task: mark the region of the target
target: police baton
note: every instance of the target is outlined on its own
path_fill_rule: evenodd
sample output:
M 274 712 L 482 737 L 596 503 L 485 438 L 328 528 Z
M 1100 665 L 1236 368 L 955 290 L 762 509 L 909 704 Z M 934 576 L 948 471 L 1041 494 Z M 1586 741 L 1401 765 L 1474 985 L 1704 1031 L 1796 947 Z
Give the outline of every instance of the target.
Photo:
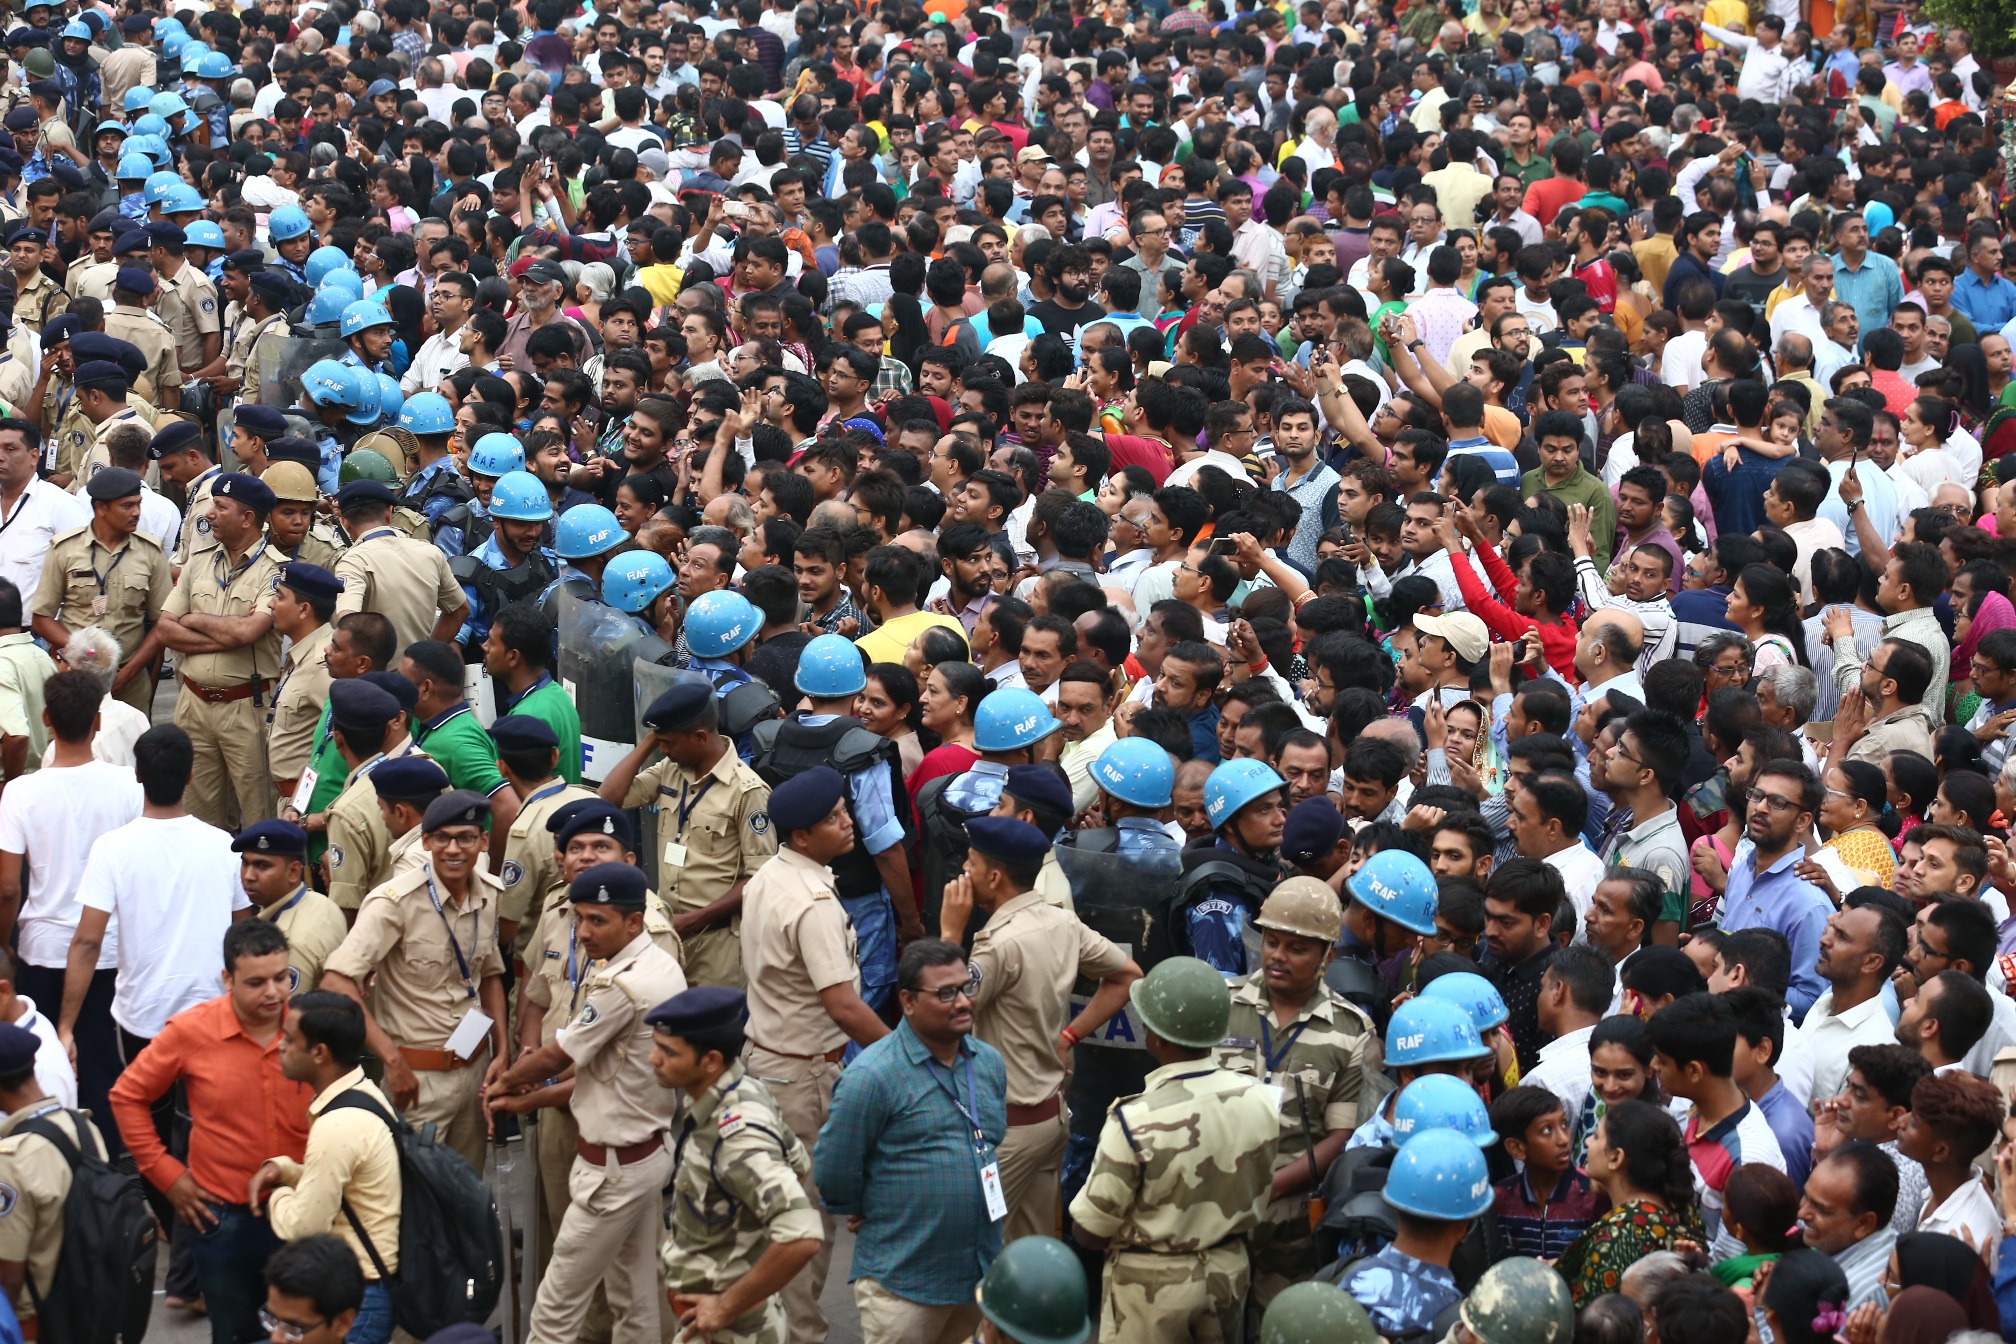
M 1306 1154 L 1311 1172 L 1311 1187 L 1307 1202 L 1307 1215 L 1310 1229 L 1313 1233 L 1321 1223 L 1326 1208 L 1320 1194 L 1322 1177 L 1317 1162 L 1314 1143 L 1307 1113 L 1306 1087 L 1302 1075 L 1296 1074 L 1295 1079 L 1298 1118 L 1305 1145 Z

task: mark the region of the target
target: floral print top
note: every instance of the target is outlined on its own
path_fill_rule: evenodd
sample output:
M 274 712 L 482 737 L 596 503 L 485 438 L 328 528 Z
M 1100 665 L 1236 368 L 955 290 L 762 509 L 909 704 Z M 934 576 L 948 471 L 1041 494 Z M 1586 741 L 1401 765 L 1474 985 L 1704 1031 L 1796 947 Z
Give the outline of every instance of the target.
M 1680 1240 L 1701 1240 L 1705 1237 L 1697 1216 L 1691 1208 L 1677 1215 L 1648 1200 L 1635 1200 L 1612 1208 L 1602 1215 L 1563 1252 L 1555 1267 L 1569 1284 L 1577 1311 L 1598 1296 L 1619 1291 L 1623 1273 L 1635 1262 L 1654 1251 L 1670 1249 Z

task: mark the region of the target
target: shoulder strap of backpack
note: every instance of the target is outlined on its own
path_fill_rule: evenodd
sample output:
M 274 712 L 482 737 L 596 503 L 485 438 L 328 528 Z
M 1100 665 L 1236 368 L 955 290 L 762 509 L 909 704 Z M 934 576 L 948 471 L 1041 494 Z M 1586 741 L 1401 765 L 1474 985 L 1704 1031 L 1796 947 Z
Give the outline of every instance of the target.
M 339 1094 L 324 1109 L 323 1113 L 338 1109 L 357 1109 L 367 1111 L 381 1120 L 393 1136 L 396 1146 L 399 1134 L 399 1126 L 392 1115 L 374 1099 L 360 1090 L 353 1088 Z M 390 1286 L 392 1275 L 348 1200 L 344 1199 L 341 1204 L 342 1211 L 377 1272 L 380 1282 Z
M 55 1146 L 74 1174 L 86 1159 L 81 1147 L 52 1122 L 51 1116 L 58 1113 L 70 1114 L 75 1125 L 79 1118 L 76 1113 L 63 1107 L 22 1123 L 19 1128 L 44 1138 Z

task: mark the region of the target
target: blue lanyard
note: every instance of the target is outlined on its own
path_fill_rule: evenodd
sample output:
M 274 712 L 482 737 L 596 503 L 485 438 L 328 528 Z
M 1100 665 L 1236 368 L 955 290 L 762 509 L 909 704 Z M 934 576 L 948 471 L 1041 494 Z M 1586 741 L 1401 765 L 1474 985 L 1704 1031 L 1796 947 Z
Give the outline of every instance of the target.
M 303 900 L 308 891 L 305 881 L 300 889 L 282 905 L 277 908 L 268 918 L 276 921 Z
M 1290 1051 L 1310 1019 L 1303 1019 L 1288 1029 L 1278 1051 L 1273 1048 L 1271 1040 L 1271 1031 L 1267 1012 L 1263 1006 L 1260 1023 L 1262 1050 L 1265 1067 L 1270 1077 Z
M 697 790 L 693 792 L 690 803 L 687 797 L 687 787 L 682 783 L 677 820 L 677 834 L 682 840 L 690 817 L 716 781 L 716 776 L 711 776 L 707 779 L 701 782 Z
M 978 1113 L 978 1099 L 971 1054 L 964 1059 L 966 1077 L 968 1081 L 968 1094 L 972 1102 L 971 1109 L 960 1100 L 957 1088 L 956 1075 L 948 1066 L 946 1084 L 956 1107 L 971 1126 L 975 1151 L 984 1154 L 988 1146 Z M 935 1061 L 927 1059 L 927 1066 L 932 1067 L 934 1079 L 936 1068 L 941 1067 Z
M 99 575 L 93 563 L 92 570 L 100 597 L 104 596 L 111 578 L 130 551 L 130 542 L 117 552 L 104 574 Z M 101 545 L 94 535 L 92 545 L 94 551 Z
M 568 786 L 566 781 L 563 779 L 545 788 L 540 790 L 524 800 L 520 808 L 528 808 L 532 805 L 563 790 Z
M 454 933 L 453 926 L 438 895 L 432 875 L 427 878 L 427 890 L 433 905 L 442 920 L 453 951 L 469 998 L 474 999 L 477 995 L 471 976 L 469 964 Z M 477 931 L 480 937 L 480 907 L 476 912 Z

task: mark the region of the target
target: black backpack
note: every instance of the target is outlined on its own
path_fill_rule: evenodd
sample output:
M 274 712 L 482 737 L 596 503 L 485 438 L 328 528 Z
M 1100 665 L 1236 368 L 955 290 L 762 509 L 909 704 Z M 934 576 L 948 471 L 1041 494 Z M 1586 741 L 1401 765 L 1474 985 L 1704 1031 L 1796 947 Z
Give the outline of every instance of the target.
M 55 1274 L 48 1298 L 35 1292 L 32 1276 L 27 1282 L 39 1320 L 38 1337 L 67 1344 L 137 1344 L 145 1335 L 151 1311 L 159 1230 L 137 1175 L 116 1170 L 97 1154 L 88 1154 L 44 1114 L 18 1127 L 51 1142 L 69 1165 L 73 1177 L 63 1210 L 64 1230 Z M 89 1123 L 77 1111 L 67 1111 L 80 1133 L 89 1132 Z
M 431 1123 L 416 1131 L 363 1092 L 353 1089 L 340 1094 L 324 1109 L 355 1108 L 375 1114 L 391 1131 L 398 1154 L 402 1186 L 398 1273 L 392 1275 L 346 1199 L 342 1210 L 390 1294 L 395 1322 L 401 1329 L 423 1339 L 453 1324 L 485 1322 L 497 1303 L 503 1285 L 504 1251 L 493 1193 L 463 1155 L 437 1140 Z
M 1256 912 L 1279 881 L 1278 877 L 1271 881 L 1229 859 L 1209 858 L 1186 870 L 1175 893 L 1151 923 L 1146 953 L 1151 960 L 1145 964 L 1155 965 L 1170 957 L 1195 955 L 1188 933 L 1188 916 L 1191 909 L 1207 899 L 1215 886 L 1239 890 Z

